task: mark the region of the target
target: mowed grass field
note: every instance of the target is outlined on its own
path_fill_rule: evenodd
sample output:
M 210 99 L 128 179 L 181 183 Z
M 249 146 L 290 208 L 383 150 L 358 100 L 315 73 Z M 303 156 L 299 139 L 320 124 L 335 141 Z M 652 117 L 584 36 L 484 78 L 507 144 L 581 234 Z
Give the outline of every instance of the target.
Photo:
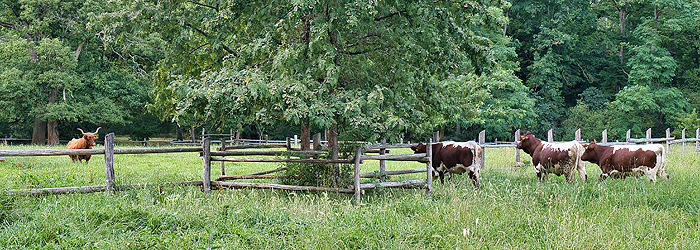
M 587 163 L 588 182 L 566 183 L 563 177 L 551 175 L 547 182 L 539 183 L 531 166 L 513 168 L 514 148 L 486 149 L 486 167 L 482 174 L 482 190 L 473 189 L 467 176 L 458 176 L 442 185 L 436 180 L 432 197 L 426 198 L 422 189 L 384 189 L 368 191 L 362 198 L 363 205 L 355 205 L 352 194 L 293 192 L 270 190 L 217 190 L 206 196 L 196 187 L 167 186 L 117 192 L 113 195 L 102 193 L 41 196 L 11 196 L 0 193 L 0 249 L 700 249 L 700 153 L 681 154 L 678 146 L 667 158 L 666 169 L 672 179 L 651 183 L 645 178 L 611 179 L 598 183 L 600 171 L 597 165 Z M 89 164 L 72 164 L 67 156 L 35 157 L 9 157 L 0 164 L 0 189 L 35 188 L 104 185 L 103 155 L 95 155 Z M 201 160 L 196 153 L 115 155 L 115 171 L 118 184 L 191 181 L 201 179 Z M 245 174 L 277 168 L 279 164 L 249 163 L 227 163 L 227 174 Z M 403 169 L 422 168 L 424 164 L 409 162 L 387 162 L 387 169 Z M 365 161 L 363 172 L 378 171 L 378 161 Z M 405 176 L 394 176 L 394 180 L 422 178 L 424 173 Z M 0 145 L 0 149 L 28 149 L 37 147 Z M 213 164 L 212 173 L 213 178 L 219 175 L 218 162 Z M 529 157 L 521 152 L 522 161 L 529 162 Z M 410 152 L 406 150 L 392 150 L 393 154 Z

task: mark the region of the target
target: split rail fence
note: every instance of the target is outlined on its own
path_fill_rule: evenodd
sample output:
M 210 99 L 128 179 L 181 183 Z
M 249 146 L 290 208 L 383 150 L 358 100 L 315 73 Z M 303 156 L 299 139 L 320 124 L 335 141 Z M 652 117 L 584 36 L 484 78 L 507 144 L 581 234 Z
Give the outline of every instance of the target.
M 320 136 L 314 136 L 313 151 L 303 151 L 292 148 L 293 143 L 290 137 L 285 141 L 257 140 L 233 139 L 234 134 L 202 134 L 202 142 L 200 147 L 114 149 L 114 134 L 110 133 L 105 138 L 105 149 L 21 150 L 0 150 L 0 157 L 13 156 L 97 155 L 104 154 L 106 186 L 67 187 L 7 190 L 8 194 L 29 194 L 33 195 L 52 194 L 106 192 L 162 185 L 179 185 L 202 186 L 202 190 L 207 193 L 214 188 L 255 188 L 350 193 L 355 194 L 355 200 L 359 204 L 361 195 L 367 189 L 388 188 L 421 187 L 426 189 L 426 195 L 431 195 L 433 172 L 432 165 L 432 147 L 427 146 L 427 153 L 417 154 L 388 154 L 390 149 L 407 148 L 413 144 L 387 144 L 383 139 L 381 144 L 371 145 L 365 144 L 357 147 L 353 156 L 347 159 L 318 159 L 318 155 L 323 154 Z M 203 161 L 202 180 L 173 183 L 116 184 L 113 158 L 116 154 L 180 153 L 183 152 L 199 152 Z M 225 162 L 294 162 L 303 163 L 354 164 L 353 185 L 345 188 L 302 186 L 298 186 L 269 183 L 233 182 L 228 180 L 249 179 L 276 179 L 270 174 L 283 170 L 283 167 L 245 175 L 226 175 Z M 607 130 L 603 130 L 601 144 L 663 143 L 667 144 L 667 152 L 671 153 L 670 144 L 683 143 L 683 152 L 686 152 L 686 143 L 695 141 L 696 151 L 700 151 L 700 129 L 696 130 L 696 138 L 686 138 L 684 129 L 680 140 L 670 136 L 670 129 L 666 129 L 666 138 L 651 138 L 651 129 L 646 132 L 646 138 L 639 139 L 631 138 L 628 130 L 626 142 L 607 142 Z M 515 142 L 485 142 L 485 131 L 481 131 L 477 140 L 483 148 L 482 167 L 485 166 L 486 148 L 515 147 L 520 136 L 520 129 L 514 133 Z M 426 163 L 426 168 L 385 171 L 385 161 L 415 161 Z M 386 176 L 405 174 L 422 173 L 426 173 L 425 178 L 388 182 Z M 365 161 L 375 161 L 380 161 L 379 172 L 360 173 L 360 165 Z M 212 162 L 221 162 L 221 176 L 212 181 L 211 176 Z M 212 137 L 221 137 L 221 147 L 215 151 L 211 150 Z M 521 165 L 519 150 L 515 150 L 515 166 Z M 361 178 L 374 178 L 380 181 L 372 183 L 362 183 Z M 549 130 L 547 141 L 553 141 L 553 131 Z M 581 141 L 579 128 L 575 134 L 576 140 Z M 233 145 L 227 145 L 226 138 L 232 138 Z M 268 158 L 245 158 L 251 156 L 264 156 Z M 250 151 L 245 149 L 267 149 L 258 151 Z M 431 143 L 439 139 L 437 133 Z M 286 149 L 274 151 L 276 147 Z M 238 145 L 238 143 L 250 143 L 247 145 Z M 367 153 L 379 153 L 371 156 Z M 270 156 L 279 156 L 276 158 L 269 158 Z
M 431 183 L 433 174 L 431 166 L 430 147 L 428 153 L 416 154 L 387 154 L 392 148 L 408 148 L 412 144 L 400 144 L 392 145 L 384 143 L 376 145 L 362 145 L 357 147 L 354 156 L 348 159 L 318 159 L 317 156 L 327 152 L 318 150 L 304 151 L 293 149 L 290 139 L 283 143 L 274 143 L 246 145 L 227 145 L 225 139 L 221 139 L 221 147 L 216 151 L 211 150 L 211 136 L 230 136 L 226 134 L 204 134 L 201 147 L 153 148 L 127 149 L 114 149 L 114 134 L 110 133 L 105 138 L 105 149 L 52 149 L 30 150 L 0 150 L 0 156 L 50 156 L 73 155 L 104 155 L 104 166 L 106 185 L 93 186 L 21 189 L 6 190 L 6 194 L 23 194 L 34 195 L 80 193 L 105 192 L 114 193 L 115 191 L 163 185 L 177 185 L 202 186 L 202 190 L 207 193 L 214 188 L 257 188 L 308 191 L 337 192 L 355 194 L 356 202 L 360 204 L 360 196 L 367 189 L 388 188 L 424 187 L 428 196 L 431 191 Z M 171 183 L 116 184 L 114 165 L 114 154 L 180 153 L 182 152 L 200 152 L 203 161 L 202 180 Z M 231 182 L 227 180 L 244 179 L 275 179 L 270 174 L 284 169 L 284 167 L 246 175 L 230 176 L 225 174 L 225 162 L 282 162 L 317 163 L 341 163 L 354 165 L 353 185 L 344 188 L 283 185 L 270 183 Z M 385 171 L 385 161 L 417 161 L 426 163 L 426 168 Z M 419 179 L 388 182 L 386 176 L 427 172 L 425 179 Z M 380 161 L 380 168 L 378 172 L 360 173 L 360 165 L 367 160 L 375 160 Z M 221 176 L 215 180 L 211 181 L 211 162 L 221 162 Z M 243 158 L 230 156 L 286 156 L 286 158 Z M 380 182 L 363 183 L 360 178 L 378 178 Z M 268 149 L 259 151 L 250 151 L 245 149 Z M 284 148 L 287 150 L 271 151 L 275 148 Z M 320 140 L 313 142 L 319 148 Z M 371 152 L 379 155 L 367 155 Z

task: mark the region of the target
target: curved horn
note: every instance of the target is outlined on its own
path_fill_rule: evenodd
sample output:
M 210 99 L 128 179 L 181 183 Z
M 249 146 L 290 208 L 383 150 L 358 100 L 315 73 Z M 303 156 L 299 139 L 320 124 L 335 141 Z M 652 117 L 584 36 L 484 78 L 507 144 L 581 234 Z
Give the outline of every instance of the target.
M 96 131 L 95 130 L 94 134 L 97 134 L 101 127 L 98 127 Z
M 86 134 L 85 133 L 82 129 L 78 128 L 77 128 L 82 134 Z

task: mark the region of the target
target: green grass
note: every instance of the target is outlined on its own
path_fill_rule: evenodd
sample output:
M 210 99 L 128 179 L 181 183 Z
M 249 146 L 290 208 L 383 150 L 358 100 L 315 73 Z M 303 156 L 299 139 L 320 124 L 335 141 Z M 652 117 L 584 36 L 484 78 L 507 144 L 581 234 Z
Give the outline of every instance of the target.
M 160 187 L 119 192 L 113 195 L 103 193 L 42 196 L 0 196 L 0 249 L 366 249 L 670 249 L 699 249 L 700 169 L 700 153 L 680 154 L 679 146 L 667 159 L 666 168 L 672 179 L 652 183 L 643 178 L 597 182 L 600 171 L 597 165 L 587 164 L 589 181 L 569 184 L 563 178 L 551 175 L 547 182 L 539 183 L 531 167 L 513 168 L 513 149 L 487 149 L 486 169 L 482 173 L 482 190 L 473 189 L 467 176 L 458 176 L 442 185 L 435 181 L 432 197 L 426 198 L 422 189 L 382 189 L 368 192 L 362 196 L 362 205 L 355 205 L 352 195 L 327 193 L 291 192 L 268 190 L 217 190 L 206 196 L 196 187 Z M 103 157 L 97 154 L 89 164 L 72 164 L 67 156 L 37 157 L 9 157 L 0 164 L 0 189 L 97 185 L 104 185 Z M 201 160 L 196 153 L 177 154 L 115 155 L 115 172 L 120 184 L 201 180 Z M 244 174 L 276 168 L 277 164 L 255 164 L 227 163 L 227 174 Z M 388 162 L 387 169 L 421 168 L 424 164 L 406 162 Z M 377 171 L 378 162 L 366 160 L 362 171 Z M 424 173 L 393 178 L 398 180 L 423 177 Z M 213 176 L 218 176 L 218 162 L 212 169 Z M 529 162 L 529 157 L 521 152 L 522 161 Z M 5 147 L 1 149 L 20 149 L 28 147 Z M 391 153 L 408 153 L 397 149 Z

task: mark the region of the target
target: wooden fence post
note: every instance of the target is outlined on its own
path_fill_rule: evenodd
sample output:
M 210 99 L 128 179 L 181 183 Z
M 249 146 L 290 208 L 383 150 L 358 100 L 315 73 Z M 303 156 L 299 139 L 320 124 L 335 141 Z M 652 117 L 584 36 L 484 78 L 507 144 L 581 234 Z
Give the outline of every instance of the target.
M 483 147 L 482 148 L 481 163 L 481 169 L 483 170 L 485 166 L 485 154 L 486 148 L 482 145 L 485 145 L 485 130 L 482 130 L 479 134 L 479 146 Z
M 700 141 L 697 140 L 700 139 L 700 128 L 697 128 L 696 131 L 696 151 L 700 151 Z
M 105 149 L 105 161 L 104 159 L 105 168 L 106 186 L 108 193 L 114 193 L 116 190 L 115 176 L 115 172 L 113 167 L 114 151 L 114 133 L 110 133 L 105 136 L 105 143 L 104 141 Z
M 666 138 L 667 138 L 666 142 L 667 154 L 671 154 L 670 144 L 670 140 L 667 139 L 671 137 L 671 135 L 670 128 L 667 128 L 666 131 Z
M 434 133 L 433 142 L 439 142 L 440 140 L 440 135 L 439 131 L 437 131 Z
M 607 135 L 607 129 L 604 129 L 602 133 L 602 138 L 601 143 L 607 143 L 608 140 Z
M 360 177 L 360 166 L 359 168 L 361 161 L 361 153 L 362 147 L 358 146 L 356 150 L 354 166 L 354 182 L 355 200 L 357 205 L 361 204 L 360 194 L 361 196 Z
M 237 145 L 240 139 L 240 131 L 236 131 L 235 138 L 233 142 L 233 145 Z
M 430 196 L 432 191 L 432 182 L 433 174 L 432 167 L 433 163 L 432 156 L 432 139 L 426 146 L 426 157 L 428 158 L 428 162 L 426 164 L 426 170 L 427 174 L 426 179 L 427 184 L 426 185 L 426 196 Z
M 381 160 L 379 161 L 380 165 L 380 175 L 381 173 L 380 180 L 382 182 L 384 182 L 386 178 L 385 174 L 384 176 L 385 170 L 385 160 Z M 379 154 L 381 155 L 385 155 L 386 153 L 386 148 L 380 148 L 379 150 Z M 384 145 L 386 144 L 386 139 L 384 138 L 381 139 L 381 144 Z
M 686 153 L 686 129 L 684 129 L 686 128 L 682 129 L 682 153 Z
M 580 128 L 576 130 L 575 133 L 575 140 L 577 141 L 581 141 L 581 130 Z
M 515 167 L 520 166 L 524 164 L 520 162 L 520 150 L 516 147 L 515 150 Z M 516 145 L 519 143 L 520 139 L 521 133 L 520 129 L 519 129 L 515 131 L 514 136 L 514 141 Z
M 626 133 L 626 142 L 629 143 L 630 143 L 631 135 L 631 129 L 628 129 Z
M 646 139 L 650 139 L 652 138 L 651 135 L 651 128 L 647 128 L 649 129 L 646 131 Z M 646 142 L 646 144 L 650 144 L 652 142 Z
M 548 130 L 547 134 L 548 138 L 548 142 L 553 142 L 553 129 L 549 129 L 551 130 Z
M 220 151 L 226 151 L 226 138 L 224 137 L 222 137 L 221 142 L 221 146 Z M 220 165 L 221 171 L 221 175 L 224 176 L 225 174 L 225 162 L 223 161 L 221 161 Z
M 202 156 L 203 162 L 203 190 L 206 194 L 210 193 L 211 187 L 211 157 L 210 146 L 211 140 L 210 142 L 210 137 L 204 137 L 202 142 L 203 152 Z

